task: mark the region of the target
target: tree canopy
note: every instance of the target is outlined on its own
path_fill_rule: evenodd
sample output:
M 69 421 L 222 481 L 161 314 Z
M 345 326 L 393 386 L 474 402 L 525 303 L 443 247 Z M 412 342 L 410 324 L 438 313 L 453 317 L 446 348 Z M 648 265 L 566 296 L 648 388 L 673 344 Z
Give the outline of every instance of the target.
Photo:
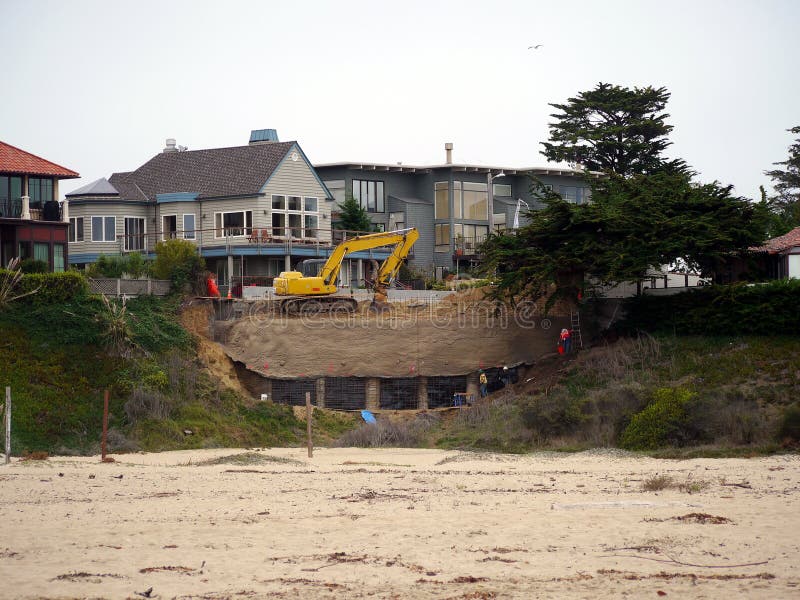
M 613 174 L 594 183 L 591 204 L 578 205 L 567 202 L 558 195 L 539 186 L 545 209 L 527 212 L 530 223 L 509 235 L 491 236 L 483 246 L 484 258 L 482 269 L 498 276 L 497 295 L 516 297 L 575 297 L 588 285 L 583 276 L 588 274 L 597 285 L 641 280 L 651 267 L 680 261 L 704 273 L 711 273 L 733 252 L 760 242 L 762 238 L 762 226 L 755 206 L 744 198 L 732 196 L 732 187 L 716 184 L 694 184 L 687 173 L 658 172 L 648 175 L 637 175 L 626 178 Z
M 768 201 L 770 209 L 775 217 L 772 230 L 770 234 L 774 236 L 783 234 L 795 227 L 800 226 L 800 137 L 797 137 L 789 148 L 789 156 L 786 161 L 774 163 L 777 167 L 782 165 L 785 169 L 774 169 L 765 172 L 773 181 L 776 194 Z M 787 130 L 791 133 L 800 135 L 800 125 Z
M 681 170 L 686 167 L 680 160 L 670 163 L 663 158 L 662 153 L 671 143 L 667 138 L 673 127 L 665 122 L 669 115 L 663 112 L 671 94 L 663 87 L 630 88 L 599 82 L 594 89 L 580 93 L 563 104 L 549 104 L 560 112 L 551 115 L 556 121 L 550 124 L 550 141 L 541 143 L 545 148 L 541 153 L 551 161 L 577 163 L 590 170 L 617 174 L 625 176 L 650 173 L 668 168 Z
M 345 200 L 341 205 L 336 226 L 337 229 L 363 232 L 371 231 L 373 228 L 368 212 L 356 201 L 352 195 L 348 194 Z

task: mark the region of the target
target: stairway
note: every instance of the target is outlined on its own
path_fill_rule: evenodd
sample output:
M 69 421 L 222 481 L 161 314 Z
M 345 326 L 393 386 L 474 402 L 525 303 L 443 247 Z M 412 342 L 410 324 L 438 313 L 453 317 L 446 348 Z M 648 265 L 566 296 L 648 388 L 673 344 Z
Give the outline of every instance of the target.
M 582 339 L 580 323 L 580 315 L 579 311 L 570 311 L 571 327 L 571 335 L 573 344 L 573 348 L 583 348 L 583 344 Z

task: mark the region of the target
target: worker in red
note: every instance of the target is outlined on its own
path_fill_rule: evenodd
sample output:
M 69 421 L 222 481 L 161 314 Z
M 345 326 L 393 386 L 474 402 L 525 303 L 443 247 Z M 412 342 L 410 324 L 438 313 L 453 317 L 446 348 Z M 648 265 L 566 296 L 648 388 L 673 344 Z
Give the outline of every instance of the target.
M 209 297 L 220 298 L 221 295 L 216 282 L 216 277 L 213 273 L 209 273 L 207 280 L 207 292 Z
M 563 353 L 568 354 L 571 350 L 571 333 L 567 328 L 562 328 L 560 335 L 560 347 L 563 348 Z

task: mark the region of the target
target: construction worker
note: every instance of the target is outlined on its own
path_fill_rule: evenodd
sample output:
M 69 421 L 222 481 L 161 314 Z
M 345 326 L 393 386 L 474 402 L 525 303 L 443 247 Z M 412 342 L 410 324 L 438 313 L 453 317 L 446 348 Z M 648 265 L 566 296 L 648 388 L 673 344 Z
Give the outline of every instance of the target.
M 482 398 L 486 397 L 488 394 L 488 380 L 486 375 L 484 371 L 480 370 L 479 380 L 480 386 L 480 394 Z
M 569 330 L 565 328 L 561 329 L 560 339 L 561 343 L 564 349 L 564 353 L 566 354 L 570 353 L 571 349 L 571 334 Z
M 500 379 L 504 387 L 508 386 L 510 383 L 511 379 L 509 370 L 507 366 L 504 366 L 502 371 L 500 375 Z

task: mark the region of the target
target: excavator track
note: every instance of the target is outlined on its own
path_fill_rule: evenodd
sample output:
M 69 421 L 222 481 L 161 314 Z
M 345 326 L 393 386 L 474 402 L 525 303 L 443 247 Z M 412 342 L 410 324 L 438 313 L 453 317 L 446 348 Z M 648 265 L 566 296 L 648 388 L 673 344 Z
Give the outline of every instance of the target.
M 280 304 L 280 312 L 284 314 L 295 315 L 303 315 L 308 316 L 312 315 L 329 313 L 342 314 L 352 314 L 356 312 L 357 306 L 357 302 L 354 298 L 339 296 L 329 296 L 313 297 L 296 296 L 281 299 Z

